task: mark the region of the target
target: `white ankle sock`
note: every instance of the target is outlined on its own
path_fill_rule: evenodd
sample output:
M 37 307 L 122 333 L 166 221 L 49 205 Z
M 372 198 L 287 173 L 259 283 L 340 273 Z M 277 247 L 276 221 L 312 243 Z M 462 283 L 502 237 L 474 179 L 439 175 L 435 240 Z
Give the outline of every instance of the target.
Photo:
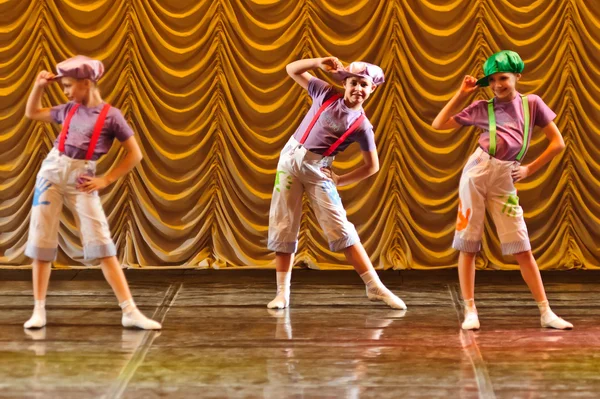
M 464 320 L 461 327 L 465 330 L 471 330 L 480 328 L 480 323 L 478 317 L 477 310 L 473 299 L 463 300 L 464 310 Z
M 366 286 L 367 297 L 372 301 L 382 301 L 392 308 L 405 310 L 407 308 L 403 301 L 389 290 L 384 285 L 380 280 L 375 270 L 372 269 L 360 275 L 360 276 Z
M 129 312 L 137 308 L 137 307 L 133 299 L 129 299 L 119 303 L 119 305 L 123 312 Z
M 162 328 L 161 324 L 144 316 L 139 310 L 132 299 L 122 301 L 119 305 L 123 311 L 122 320 L 122 325 L 125 327 L 135 327 L 146 330 L 158 330 Z
M 469 300 L 464 300 L 463 303 L 465 312 L 473 312 L 477 313 L 476 307 L 474 301 L 474 299 L 467 299 Z
M 34 308 L 33 313 L 30 319 L 24 323 L 24 328 L 39 328 L 44 327 L 46 323 L 45 300 L 35 300 Z
M 374 269 L 371 269 L 364 273 L 359 275 L 367 287 L 374 284 L 376 285 L 379 284 L 383 285 L 380 280 L 378 275 Z
M 550 311 L 551 311 L 549 304 L 550 303 L 546 300 L 547 301 L 536 302 L 537 305 L 540 311 L 541 316 L 542 315 L 547 312 Z
M 463 330 L 473 330 L 478 329 L 480 328 L 480 324 L 477 313 L 474 311 L 466 311 L 464 320 L 461 326 Z
M 290 270 L 286 272 L 276 272 L 277 286 L 277 292 L 276 297 L 266 306 L 270 309 L 281 309 L 285 308 L 289 306 L 291 278 L 292 271 Z
M 541 314 L 541 326 L 547 328 L 551 328 L 563 330 L 566 329 L 572 329 L 574 325 L 557 316 L 551 309 L 549 305 L 548 301 L 540 301 L 542 302 L 537 302 L 537 304 Z

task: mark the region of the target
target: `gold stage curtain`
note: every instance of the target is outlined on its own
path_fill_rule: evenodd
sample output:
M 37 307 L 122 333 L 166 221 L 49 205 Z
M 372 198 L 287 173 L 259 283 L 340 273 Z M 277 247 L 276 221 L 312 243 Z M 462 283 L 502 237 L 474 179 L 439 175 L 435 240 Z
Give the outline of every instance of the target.
M 108 70 L 99 84 L 106 100 L 122 110 L 135 132 L 145 157 L 140 166 L 101 194 L 121 262 L 128 267 L 273 267 L 273 254 L 266 249 L 269 206 L 279 152 L 299 124 L 310 104 L 308 95 L 286 75 L 285 64 L 300 58 L 334 55 L 346 63 L 360 59 L 381 65 L 387 78 L 367 102 L 366 113 L 375 126 L 381 172 L 365 181 L 340 189 L 341 197 L 376 267 L 402 269 L 432 269 L 456 266 L 457 253 L 450 248 L 456 219 L 458 182 L 465 160 L 476 147 L 478 132 L 471 128 L 439 133 L 429 127 L 434 117 L 455 92 L 466 73 L 481 77 L 481 65 L 489 55 L 504 48 L 519 51 L 527 65 L 518 90 L 539 95 L 558 115 L 556 121 L 568 147 L 543 170 L 517 185 L 535 254 L 542 269 L 598 268 L 600 263 L 600 81 L 600 2 L 585 0 L 356 0 L 253 0 L 0 0 L 0 263 L 7 268 L 30 264 L 24 255 L 35 176 L 61 127 L 24 119 L 25 103 L 37 73 L 76 53 L 102 59 Z M 317 268 L 348 268 L 342 254 L 331 253 L 306 200 L 297 263 Z M 81 267 L 82 251 L 74 219 L 66 210 L 60 232 L 58 267 Z M 488 219 L 478 268 L 515 269 L 514 259 L 502 257 L 494 226 Z M 337 173 L 347 172 L 362 162 L 355 144 L 334 163 Z M 542 152 L 548 142 L 536 128 L 526 163 Z M 67 101 L 56 83 L 48 89 L 43 102 L 47 107 Z M 98 165 L 103 173 L 124 155 L 117 143 Z M 489 98 L 490 90 L 480 90 L 471 100 Z

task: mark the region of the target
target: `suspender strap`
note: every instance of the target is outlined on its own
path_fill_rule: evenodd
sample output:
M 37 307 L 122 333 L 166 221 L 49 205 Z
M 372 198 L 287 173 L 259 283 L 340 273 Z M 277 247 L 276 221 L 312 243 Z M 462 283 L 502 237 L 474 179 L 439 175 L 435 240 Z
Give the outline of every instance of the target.
M 365 114 L 361 114 L 345 133 L 339 137 L 337 141 L 328 148 L 323 154 L 323 156 L 328 156 L 332 154 L 346 139 L 349 135 L 353 133 L 361 124 L 365 118 Z
M 493 98 L 488 101 L 488 109 L 489 131 L 489 148 L 488 153 L 492 156 L 496 155 L 497 130 Z M 522 147 L 516 158 L 516 160 L 520 162 L 524 155 L 528 146 L 530 123 L 530 114 L 527 96 L 521 95 L 524 118 L 524 134 Z
M 492 156 L 494 156 L 496 152 L 496 121 L 494 109 L 493 98 L 488 101 L 488 109 L 489 131 L 489 146 L 488 153 Z
M 520 162 L 525 154 L 528 144 L 529 137 L 530 119 L 530 115 L 528 101 L 526 96 L 522 96 L 522 102 L 524 117 L 524 130 L 523 145 L 519 153 L 515 159 Z
M 95 148 L 100 137 L 103 126 L 104 126 L 107 114 L 110 108 L 110 104 L 105 104 L 99 115 L 95 125 L 91 140 L 90 141 L 85 160 L 91 160 L 93 156 Z
M 313 127 L 316 123 L 321 114 L 327 109 L 329 105 L 330 105 L 338 99 L 342 97 L 342 94 L 337 93 L 331 97 L 324 102 L 315 115 L 301 139 L 299 144 L 304 144 L 310 133 Z
M 110 104 L 105 104 L 101 111 L 94 127 L 94 129 L 88 148 L 85 159 L 87 160 L 91 160 L 105 122 L 107 114 L 110 108 Z M 69 112 L 63 123 L 63 125 L 59 139 L 59 143 L 58 148 L 61 153 L 65 153 L 65 143 L 71 121 L 80 104 L 75 104 Z
M 65 149 L 65 143 L 71 120 L 73 116 L 77 110 L 79 108 L 80 104 L 75 104 L 71 109 L 67 115 L 66 119 L 64 120 L 62 129 L 60 135 L 58 148 L 61 153 L 64 153 Z

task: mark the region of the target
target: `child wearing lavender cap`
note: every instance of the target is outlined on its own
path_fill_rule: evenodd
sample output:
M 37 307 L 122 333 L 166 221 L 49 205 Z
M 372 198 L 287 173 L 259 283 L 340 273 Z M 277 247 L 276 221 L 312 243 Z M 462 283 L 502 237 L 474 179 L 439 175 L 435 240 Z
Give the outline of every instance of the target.
M 96 85 L 105 70 L 102 62 L 83 56 L 77 56 L 57 64 L 57 75 L 47 71 L 40 72 L 28 99 L 26 107 L 26 117 L 38 121 L 62 124 L 62 130 L 53 147 L 43 162 L 37 177 L 34 194 L 28 239 L 25 254 L 33 259 L 33 288 L 35 303 L 33 314 L 25 324 L 24 328 L 40 328 L 46 325 L 45 302 L 52 262 L 57 256 L 59 217 L 64 203 L 73 211 L 82 239 L 85 260 L 99 259 L 103 273 L 114 292 L 122 309 L 122 326 L 146 329 L 161 329 L 160 323 L 149 319 L 140 312 L 133 300 L 124 274 L 116 257 L 116 251 L 98 192 L 129 172 L 141 161 L 142 155 L 131 129 L 119 110 L 104 102 Z M 96 161 L 109 150 L 115 137 L 127 151 L 125 157 L 103 176 L 95 176 Z M 50 108 L 42 108 L 41 100 L 45 87 L 59 79 L 69 102 Z
M 281 152 L 276 174 L 269 219 L 268 248 L 276 253 L 277 295 L 267 306 L 272 309 L 281 309 L 290 306 L 290 284 L 294 255 L 297 249 L 299 227 L 302 215 L 302 194 L 306 193 L 321 227 L 327 237 L 331 251 L 342 251 L 365 283 L 367 296 L 370 300 L 383 302 L 394 309 L 406 309 L 404 302 L 383 285 L 374 269 L 353 224 L 348 219 L 336 187 L 351 184 L 365 179 L 378 171 L 379 163 L 372 125 L 366 116 L 362 106 L 376 87 L 384 83 L 384 74 L 380 67 L 364 62 L 353 62 L 345 68 L 335 56 L 295 61 L 287 65 L 286 69 L 291 78 L 308 92 L 313 101 L 311 107 L 293 136 L 289 140 Z M 337 176 L 331 168 L 335 155 L 344 150 L 354 142 L 359 144 L 363 159 L 362 165 L 347 174 Z M 307 72 L 318 68 L 322 69 L 343 82 L 343 92 Z

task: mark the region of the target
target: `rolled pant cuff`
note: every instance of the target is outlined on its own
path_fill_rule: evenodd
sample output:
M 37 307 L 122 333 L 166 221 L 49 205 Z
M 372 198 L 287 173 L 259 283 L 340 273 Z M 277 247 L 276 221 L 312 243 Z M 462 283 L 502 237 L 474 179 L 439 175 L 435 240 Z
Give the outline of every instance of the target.
M 89 260 L 103 258 L 107 257 L 116 256 L 117 252 L 116 249 L 115 244 L 111 242 L 112 243 L 100 245 L 92 245 L 84 246 L 83 251 L 85 260 Z
M 44 248 L 38 247 L 32 244 L 28 243 L 25 250 L 25 255 L 30 258 L 42 261 L 51 262 L 55 260 L 57 255 L 57 247 L 51 248 Z
M 472 253 L 476 253 L 480 251 L 481 247 L 481 240 L 476 241 L 472 241 L 466 240 L 457 236 L 455 236 L 452 244 L 452 248 L 462 252 Z
M 283 242 L 279 241 L 269 240 L 268 243 L 267 248 L 272 251 L 276 252 L 287 253 L 296 253 L 297 249 L 298 241 L 288 242 Z

